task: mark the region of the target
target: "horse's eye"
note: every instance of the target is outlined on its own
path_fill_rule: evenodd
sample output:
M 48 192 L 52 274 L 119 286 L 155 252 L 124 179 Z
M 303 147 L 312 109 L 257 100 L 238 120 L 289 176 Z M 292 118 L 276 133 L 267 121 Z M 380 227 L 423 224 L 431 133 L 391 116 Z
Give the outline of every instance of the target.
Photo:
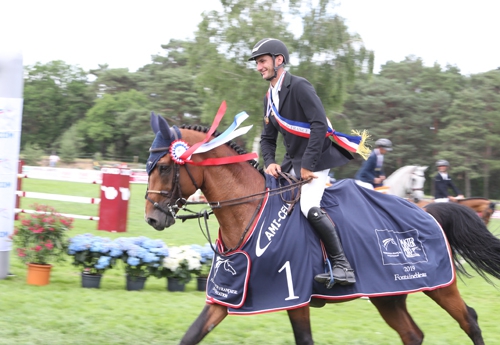
M 166 175 L 170 174 L 170 173 L 172 169 L 170 165 L 159 165 L 158 168 L 161 175 Z

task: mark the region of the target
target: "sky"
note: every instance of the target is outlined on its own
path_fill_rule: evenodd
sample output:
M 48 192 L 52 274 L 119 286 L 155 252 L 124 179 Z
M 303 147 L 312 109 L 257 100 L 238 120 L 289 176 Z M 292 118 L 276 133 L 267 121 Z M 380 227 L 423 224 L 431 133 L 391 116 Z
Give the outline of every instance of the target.
M 68 64 L 77 65 L 86 70 L 95 69 L 101 64 L 107 63 L 110 68 L 127 68 L 132 72 L 151 61 L 151 56 L 161 52 L 161 44 L 166 44 L 171 39 L 192 39 L 200 21 L 202 12 L 221 9 L 220 0 L 143 0 L 139 1 L 113 0 L 43 0 L 0 0 L 0 47 L 8 43 L 22 50 L 24 65 L 31 65 L 37 62 L 45 63 L 55 60 L 61 60 Z M 448 64 L 457 66 L 464 75 L 484 72 L 500 67 L 500 50 L 498 46 L 500 27 L 500 0 L 338 0 L 337 13 L 345 18 L 349 31 L 360 35 L 366 47 L 375 52 L 375 74 L 386 61 L 400 62 L 410 55 L 422 58 L 427 67 L 437 62 L 443 67 Z M 250 47 L 256 42 L 249 42 Z

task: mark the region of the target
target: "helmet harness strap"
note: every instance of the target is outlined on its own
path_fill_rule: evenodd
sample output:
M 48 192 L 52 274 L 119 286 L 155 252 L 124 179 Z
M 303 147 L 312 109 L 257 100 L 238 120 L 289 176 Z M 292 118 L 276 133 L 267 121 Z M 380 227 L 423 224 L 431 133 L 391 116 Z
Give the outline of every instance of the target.
M 271 55 L 273 62 L 274 75 L 272 77 L 268 78 L 266 78 L 267 81 L 271 81 L 277 77 L 277 72 L 279 69 L 279 68 L 283 67 L 284 63 L 279 64 L 281 65 L 276 66 L 275 61 L 275 59 L 276 55 Z

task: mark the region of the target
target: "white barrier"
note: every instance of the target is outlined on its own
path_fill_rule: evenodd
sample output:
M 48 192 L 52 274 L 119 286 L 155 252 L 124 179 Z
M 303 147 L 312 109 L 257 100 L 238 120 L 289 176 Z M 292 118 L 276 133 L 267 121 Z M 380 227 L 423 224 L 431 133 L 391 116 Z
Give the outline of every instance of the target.
M 61 214 L 65 216 L 78 219 L 93 220 L 98 220 L 98 230 L 103 230 L 115 232 L 122 232 L 126 231 L 126 227 L 128 208 L 128 202 L 130 194 L 129 186 L 131 178 L 131 171 L 117 168 L 105 168 L 99 171 L 74 169 L 23 166 L 18 177 L 19 181 L 24 178 L 40 179 L 73 182 L 97 184 L 101 184 L 101 198 L 96 198 L 44 193 L 24 191 L 20 190 L 22 184 L 18 182 L 18 189 L 15 194 L 19 197 L 24 197 L 48 200 L 94 204 L 99 204 L 99 216 L 92 216 L 69 214 Z M 15 213 L 40 213 L 34 210 L 20 209 L 18 203 Z

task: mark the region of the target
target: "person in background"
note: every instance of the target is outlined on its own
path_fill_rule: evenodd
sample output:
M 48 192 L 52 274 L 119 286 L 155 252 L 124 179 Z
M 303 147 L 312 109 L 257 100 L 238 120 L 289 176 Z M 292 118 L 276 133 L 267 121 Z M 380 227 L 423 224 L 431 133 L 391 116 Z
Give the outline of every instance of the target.
M 448 173 L 449 163 L 447 160 L 437 160 L 436 165 L 438 172 L 435 176 L 434 181 L 434 188 L 435 192 L 434 199 L 435 202 L 449 202 L 449 195 L 448 190 L 451 188 L 454 192 L 457 198 L 462 198 L 464 197 L 459 189 L 456 187 Z
M 306 79 L 291 74 L 283 69 L 290 61 L 288 49 L 282 41 L 272 38 L 264 38 L 253 47 L 250 59 L 255 61 L 257 70 L 265 81 L 271 82 L 264 100 L 264 120 L 260 143 L 267 174 L 277 177 L 281 171 L 287 172 L 310 182 L 302 185 L 300 203 L 301 211 L 323 242 L 332 266 L 331 272 L 316 275 L 314 279 L 330 288 L 335 284 L 348 285 L 356 283 L 354 272 L 346 257 L 334 224 L 319 205 L 329 178 L 328 174 L 331 168 L 343 165 L 353 158 L 349 152 L 332 141 L 327 135 L 329 125 L 323 105 L 314 88 Z M 279 165 L 275 159 L 278 133 L 282 134 L 286 152 L 283 162 Z
M 50 167 L 55 167 L 57 164 L 60 158 L 54 153 L 56 152 L 52 152 L 52 153 L 49 157 L 49 163 Z
M 355 178 L 359 184 L 370 189 L 382 186 L 384 179 L 385 181 L 386 176 L 383 170 L 384 155 L 388 152 L 393 150 L 392 146 L 392 142 L 388 139 L 384 138 L 380 138 L 375 142 L 376 148 L 372 152 L 367 160 L 363 162 L 363 164 L 360 169 L 356 172 Z M 360 180 L 363 183 L 359 183 Z

